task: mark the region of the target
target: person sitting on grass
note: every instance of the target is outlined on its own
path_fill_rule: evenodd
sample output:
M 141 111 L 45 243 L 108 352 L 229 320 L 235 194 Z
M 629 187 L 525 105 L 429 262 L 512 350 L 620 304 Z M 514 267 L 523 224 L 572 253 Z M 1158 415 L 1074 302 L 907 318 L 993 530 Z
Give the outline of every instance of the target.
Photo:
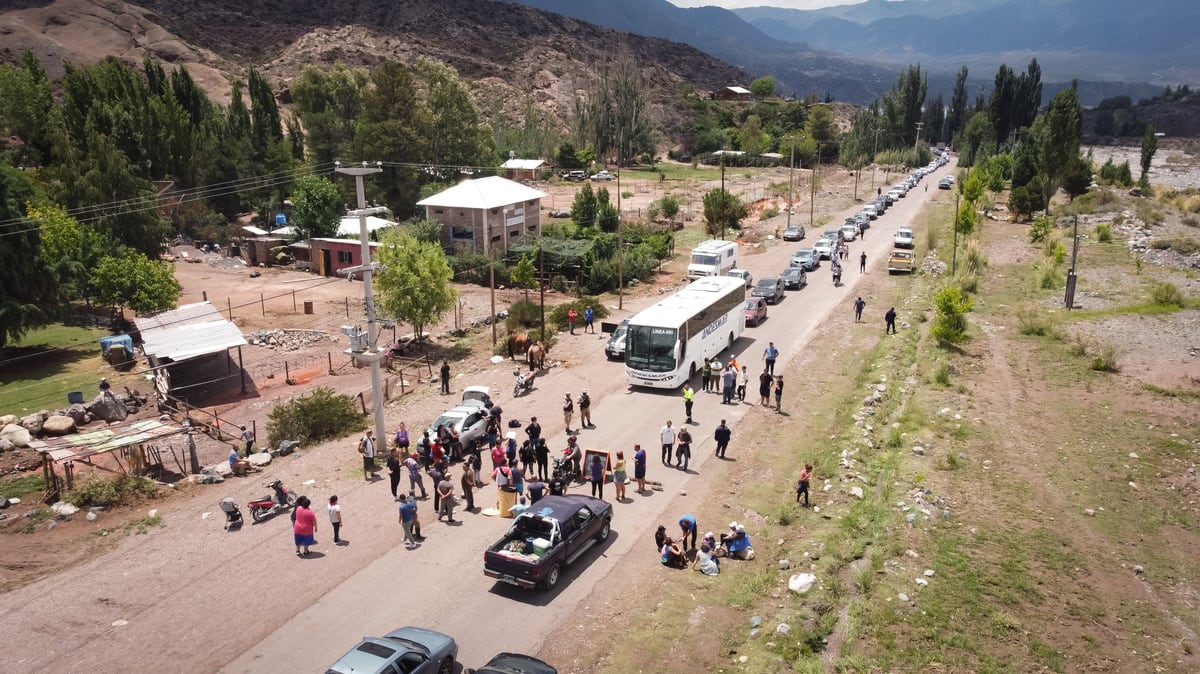
M 664 544 L 660 552 L 660 560 L 663 565 L 671 568 L 682 569 L 686 568 L 686 560 L 683 549 L 671 538 L 668 535 L 664 540 Z

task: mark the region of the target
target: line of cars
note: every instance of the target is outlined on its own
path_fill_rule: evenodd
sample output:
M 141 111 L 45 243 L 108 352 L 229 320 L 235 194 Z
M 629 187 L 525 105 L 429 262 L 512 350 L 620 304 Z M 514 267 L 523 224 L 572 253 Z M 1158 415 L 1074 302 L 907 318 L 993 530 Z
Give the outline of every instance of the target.
M 456 664 L 459 648 L 453 637 L 433 630 L 410 626 L 400 628 L 380 637 L 366 637 L 327 669 L 326 674 L 453 674 L 456 670 Z M 465 669 L 464 674 L 557 674 L 557 669 L 538 659 L 523 654 L 500 653 L 479 669 Z

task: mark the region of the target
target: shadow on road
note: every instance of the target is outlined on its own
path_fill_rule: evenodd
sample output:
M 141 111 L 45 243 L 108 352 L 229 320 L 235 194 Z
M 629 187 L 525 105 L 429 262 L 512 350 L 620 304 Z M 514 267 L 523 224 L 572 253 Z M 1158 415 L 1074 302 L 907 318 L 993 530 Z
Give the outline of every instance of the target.
M 621 536 L 617 531 L 611 530 L 607 540 L 593 546 L 574 562 L 561 570 L 557 586 L 553 590 L 535 589 L 526 590 L 501 582 L 496 582 L 489 591 L 493 594 L 532 606 L 547 606 L 578 577 L 587 572 L 591 564 L 599 557 L 605 555 L 610 546 Z

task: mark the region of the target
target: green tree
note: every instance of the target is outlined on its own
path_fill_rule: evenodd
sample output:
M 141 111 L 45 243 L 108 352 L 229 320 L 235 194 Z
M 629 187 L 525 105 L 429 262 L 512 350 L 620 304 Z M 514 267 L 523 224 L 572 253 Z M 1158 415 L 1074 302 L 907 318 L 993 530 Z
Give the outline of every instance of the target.
M 423 336 L 426 328 L 455 306 L 457 292 L 452 285 L 453 271 L 440 244 L 419 241 L 411 236 L 394 228 L 384 233 L 375 259 L 385 267 L 375 280 L 382 313 L 395 319 L 409 323 L 418 337 Z
M 826 105 L 819 105 L 812 108 L 805 123 L 805 128 L 804 132 L 807 139 L 810 139 L 823 146 L 830 146 L 838 140 L 838 130 L 831 110 Z
M 525 291 L 525 301 L 529 302 L 529 290 L 536 287 L 537 283 L 537 270 L 532 258 L 530 255 L 522 255 L 519 261 L 510 269 L 510 279 L 513 285 Z
M 963 198 L 968 204 L 974 205 L 983 194 L 986 187 L 986 170 L 976 170 L 968 174 L 965 179 L 961 179 L 960 182 Z
M 955 84 L 951 100 L 948 123 L 948 131 L 951 138 L 965 127 L 969 115 L 967 87 L 968 69 L 964 64 L 960 69 L 956 77 Z
M 1076 90 L 1070 87 L 1056 95 L 1045 114 L 1036 119 L 1030 131 L 1037 145 L 1038 159 L 1037 165 L 1041 181 L 1043 207 L 1048 213 L 1051 198 L 1062 182 L 1073 162 L 1079 155 L 1082 113 Z
M 576 193 L 571 210 L 571 220 L 581 227 L 588 227 L 595 226 L 597 219 L 598 204 L 596 195 L 593 191 L 590 183 L 585 183 L 581 189 Z
M 1086 158 L 1082 156 L 1077 156 L 1068 167 L 1067 171 L 1063 178 L 1063 188 L 1068 194 L 1071 200 L 1086 193 L 1089 189 L 1093 178 L 1092 163 Z
M 23 51 L 21 64 L 0 64 L 0 128 L 21 139 L 22 144 L 14 148 L 14 162 L 32 165 L 43 165 L 50 157 L 51 148 L 47 132 L 50 113 L 54 106 L 51 91 L 51 85 L 40 63 L 30 49 Z
M 775 78 L 770 76 L 763 76 L 752 81 L 749 88 L 753 96 L 757 99 L 762 100 L 774 97 L 775 93 L 776 83 Z
M 175 308 L 182 287 L 174 276 L 174 269 L 170 264 L 149 258 L 137 251 L 128 249 L 118 257 L 105 257 L 91 273 L 92 285 L 100 302 L 108 305 L 128 308 L 139 314 L 150 314 Z
M 967 166 L 972 166 L 979 160 L 991 155 L 995 150 L 995 130 L 987 114 L 978 112 L 970 117 L 962 134 L 959 145 L 960 165 Z
M 660 199 L 659 203 L 660 209 L 660 214 L 670 222 L 673 222 L 675 217 L 680 213 L 680 205 L 678 199 L 671 195 L 666 195 Z
M 429 140 L 433 124 L 427 106 L 418 98 L 416 81 L 409 69 L 400 64 L 388 61 L 380 65 L 370 75 L 370 85 L 365 92 L 353 150 L 362 158 L 373 158 L 396 165 L 386 167 L 382 173 L 370 179 L 373 193 L 382 194 L 385 203 L 400 217 L 408 217 L 420 213 L 415 204 L 424 175 L 415 165 L 429 160 Z
M 601 187 L 596 194 L 596 224 L 602 232 L 611 234 L 617 232 L 619 225 L 619 214 L 615 206 L 611 203 L 608 189 Z
M 329 237 L 336 234 L 344 209 L 342 197 L 336 184 L 324 177 L 309 175 L 297 179 L 294 185 L 291 199 L 293 204 L 292 219 L 302 239 Z
M 1023 215 L 1029 219 L 1034 213 L 1042 207 L 1041 176 L 1035 176 L 1028 184 L 1012 188 L 1009 205 L 1014 214 L 1014 220 L 1019 221 Z
M 576 100 L 575 117 L 576 133 L 582 144 L 592 145 L 600 158 L 615 154 L 621 163 L 628 163 L 643 153 L 653 151 L 652 136 L 653 132 L 646 89 L 640 71 L 631 61 L 621 61 L 602 70 L 593 82 L 587 95 Z
M 559 146 L 556 157 L 556 163 L 559 169 L 579 169 L 584 168 L 584 164 L 580 162 L 577 154 L 577 150 L 571 142 L 564 142 Z
M 414 218 L 406 223 L 405 230 L 408 233 L 419 241 L 438 244 L 440 245 L 443 224 L 434 220 L 428 220 L 424 218 Z
M 35 205 L 31 204 L 27 208 L 29 220 L 40 227 L 40 252 L 52 271 L 59 286 L 69 297 L 78 298 L 86 295 L 91 272 L 100 262 L 110 244 L 99 232 L 80 223 L 60 206 L 52 204 Z
M 968 236 L 974 232 L 976 221 L 976 216 L 972 203 L 964 201 L 960 206 L 955 219 L 955 228 L 960 236 Z
M 40 233 L 38 228 L 24 220 L 23 205 L 34 195 L 27 174 L 0 162 L 0 222 L 5 223 L 0 240 L 0 349 L 22 337 L 28 330 L 45 325 L 54 319 L 60 296 L 54 275 L 40 254 Z
M 931 333 L 940 346 L 944 348 L 961 344 L 967 340 L 967 330 L 969 326 L 965 315 L 973 309 L 973 299 L 965 295 L 957 285 L 947 285 L 940 289 L 935 296 L 936 315 L 931 328 Z
M 1141 170 L 1140 181 L 1144 183 L 1148 184 L 1147 177 L 1153 158 L 1157 150 L 1157 138 L 1153 124 L 1147 124 L 1141 143 Z
M 290 91 L 306 135 L 306 144 L 315 163 L 326 164 L 345 157 L 354 139 L 355 127 L 362 110 L 363 98 L 368 87 L 369 75 L 365 69 L 349 68 L 345 63 L 337 62 L 325 70 L 306 64 L 290 85 Z
M 703 203 L 706 231 L 711 236 L 724 236 L 727 230 L 738 230 L 741 226 L 741 219 L 748 215 L 748 209 L 741 201 L 739 197 L 729 192 L 717 188 L 710 191 L 703 196 Z
M 763 131 L 760 118 L 756 115 L 748 115 L 738 132 L 739 149 L 751 155 L 757 155 L 765 153 L 769 148 L 771 138 Z
M 466 85 L 454 69 L 439 61 L 423 57 L 418 59 L 414 70 L 430 123 L 429 146 L 429 158 L 436 165 L 461 166 L 491 166 L 496 163 L 493 128 L 484 120 L 474 102 Z

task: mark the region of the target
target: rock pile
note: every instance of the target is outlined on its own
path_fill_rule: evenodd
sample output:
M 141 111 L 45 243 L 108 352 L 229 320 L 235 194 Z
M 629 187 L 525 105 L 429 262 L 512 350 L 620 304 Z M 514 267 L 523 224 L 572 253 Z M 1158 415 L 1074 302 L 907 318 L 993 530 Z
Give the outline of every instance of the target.
M 147 398 L 138 392 L 127 390 L 121 394 L 113 390 L 110 394 L 99 394 L 89 404 L 75 404 L 55 410 L 42 410 L 24 417 L 9 415 L 0 416 L 0 452 L 26 447 L 38 436 L 61 436 L 77 432 L 81 426 L 100 420 L 110 423 L 121 421 L 138 412 L 147 402 Z
M 328 336 L 324 331 L 296 329 L 273 329 L 269 330 L 260 330 L 243 336 L 252 345 L 263 346 L 270 349 L 277 349 L 287 351 L 295 351 L 325 340 L 336 341 L 336 337 Z

